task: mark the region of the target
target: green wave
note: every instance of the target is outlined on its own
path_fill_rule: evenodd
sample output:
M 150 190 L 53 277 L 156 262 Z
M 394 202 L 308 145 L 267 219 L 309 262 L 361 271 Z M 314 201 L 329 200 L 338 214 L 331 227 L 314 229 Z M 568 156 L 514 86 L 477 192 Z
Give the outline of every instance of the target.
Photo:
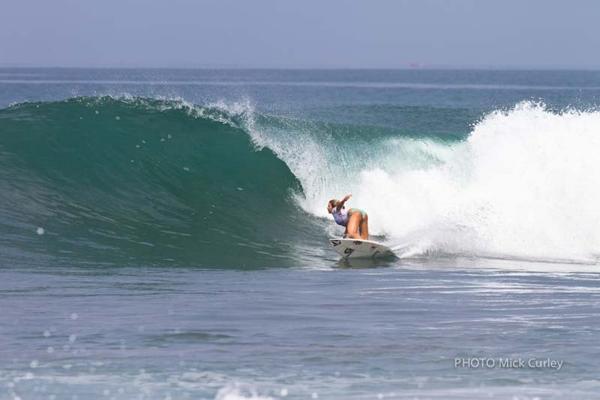
M 240 121 L 241 116 L 218 108 L 192 106 L 181 101 L 138 98 L 84 97 L 55 102 L 18 104 L 0 111 L 0 223 L 4 234 L 0 245 L 6 254 L 22 257 L 33 255 L 45 256 L 71 263 L 142 264 L 146 265 L 170 263 L 205 266 L 264 266 L 286 264 L 297 258 L 297 243 L 309 229 L 307 219 L 293 202 L 291 194 L 302 192 L 302 186 L 285 163 L 267 148 L 256 149 Z M 43 234 L 37 235 L 38 228 L 43 228 Z

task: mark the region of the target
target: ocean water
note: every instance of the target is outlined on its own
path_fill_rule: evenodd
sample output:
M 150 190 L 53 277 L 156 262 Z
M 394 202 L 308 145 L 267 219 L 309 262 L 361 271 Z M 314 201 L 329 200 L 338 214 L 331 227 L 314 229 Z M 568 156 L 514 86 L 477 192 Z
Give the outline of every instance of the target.
M 166 70 L 0 69 L 0 399 L 284 399 L 533 399 L 596 398 L 600 388 L 600 274 L 600 228 L 600 71 L 345 70 Z M 326 212 L 327 199 L 353 193 L 349 205 L 368 211 L 371 233 L 394 249 L 397 258 L 344 263 L 327 245 L 327 239 L 341 233 Z

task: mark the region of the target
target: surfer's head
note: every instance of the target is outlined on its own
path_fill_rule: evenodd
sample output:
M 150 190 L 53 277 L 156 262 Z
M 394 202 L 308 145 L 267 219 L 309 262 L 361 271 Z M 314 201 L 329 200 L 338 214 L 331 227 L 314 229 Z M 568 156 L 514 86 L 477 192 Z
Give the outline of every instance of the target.
M 332 200 L 329 200 L 327 207 L 328 212 L 331 213 L 333 212 L 333 210 L 337 205 L 339 201 L 340 200 L 334 199 L 330 199 Z

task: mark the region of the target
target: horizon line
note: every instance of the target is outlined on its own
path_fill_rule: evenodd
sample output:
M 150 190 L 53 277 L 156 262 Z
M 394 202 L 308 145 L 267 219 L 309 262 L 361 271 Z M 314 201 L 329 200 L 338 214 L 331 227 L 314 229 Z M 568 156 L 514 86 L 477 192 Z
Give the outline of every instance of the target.
M 552 66 L 530 65 L 459 65 L 437 64 L 417 64 L 419 63 L 397 66 L 284 66 L 258 66 L 230 65 L 226 64 L 214 65 L 166 66 L 104 65 L 91 66 L 81 65 L 38 65 L 11 63 L 0 63 L 0 69 L 25 69 L 29 68 L 34 69 L 137 69 L 160 70 L 256 70 L 412 70 L 416 71 L 421 70 L 481 70 L 548 71 L 600 71 L 600 66 L 580 66 L 558 65 Z

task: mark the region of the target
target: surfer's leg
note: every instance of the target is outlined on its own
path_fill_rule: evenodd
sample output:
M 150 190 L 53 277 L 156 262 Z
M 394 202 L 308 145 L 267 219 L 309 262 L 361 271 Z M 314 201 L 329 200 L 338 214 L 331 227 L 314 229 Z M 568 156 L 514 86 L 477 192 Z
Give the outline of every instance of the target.
M 360 212 L 353 212 L 349 215 L 349 219 L 347 225 L 347 229 L 348 237 L 352 239 L 361 239 L 361 237 L 359 233 L 359 229 L 361 221 L 361 216 Z
M 364 240 L 368 240 L 369 235 L 368 220 L 368 214 L 365 212 L 361 212 L 362 216 L 360 224 L 360 237 Z

